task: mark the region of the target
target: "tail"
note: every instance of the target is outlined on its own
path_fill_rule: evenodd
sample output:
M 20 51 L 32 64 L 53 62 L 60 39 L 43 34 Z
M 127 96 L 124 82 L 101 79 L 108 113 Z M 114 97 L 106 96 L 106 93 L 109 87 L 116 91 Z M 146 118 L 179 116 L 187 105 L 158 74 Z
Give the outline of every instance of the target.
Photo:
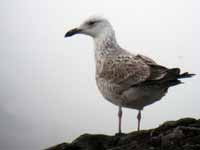
M 197 74 L 193 74 L 186 72 L 185 73 L 179 74 L 178 78 L 189 78 L 194 76 L 195 75 Z
M 177 85 L 182 83 L 184 83 L 179 80 L 180 79 L 185 78 L 189 78 L 194 76 L 196 74 L 192 74 L 187 72 L 180 74 L 180 69 L 178 68 L 171 68 L 173 69 L 169 69 L 168 72 L 168 73 L 165 78 L 167 80 L 163 80 L 166 81 L 163 83 L 167 84 L 165 85 L 169 87 Z
M 180 74 L 180 69 L 178 68 L 173 68 L 168 70 L 168 75 L 167 73 L 168 77 L 173 77 L 171 78 L 175 77 L 175 79 L 188 78 L 192 77 L 197 74 L 192 74 L 187 72 Z
M 143 84 L 148 85 L 160 85 L 166 88 L 180 84 L 182 84 L 181 80 L 179 79 L 185 78 L 189 78 L 194 76 L 196 74 L 192 74 L 187 72 L 181 74 L 179 68 L 171 68 L 173 69 L 162 68 L 163 70 L 159 72 L 160 71 L 156 72 L 152 72 L 155 74 L 156 73 L 159 75 L 163 73 L 165 71 L 166 74 L 160 79 L 151 79 L 144 82 Z

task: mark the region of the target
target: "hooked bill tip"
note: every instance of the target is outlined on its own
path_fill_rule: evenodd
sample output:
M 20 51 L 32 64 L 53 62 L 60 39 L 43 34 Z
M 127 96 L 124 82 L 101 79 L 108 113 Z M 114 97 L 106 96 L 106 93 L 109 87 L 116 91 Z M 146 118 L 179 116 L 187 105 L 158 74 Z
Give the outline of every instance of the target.
M 81 30 L 77 28 L 73 28 L 75 29 L 70 30 L 66 33 L 64 37 L 66 37 L 64 38 L 72 36 L 78 33 L 80 33 Z

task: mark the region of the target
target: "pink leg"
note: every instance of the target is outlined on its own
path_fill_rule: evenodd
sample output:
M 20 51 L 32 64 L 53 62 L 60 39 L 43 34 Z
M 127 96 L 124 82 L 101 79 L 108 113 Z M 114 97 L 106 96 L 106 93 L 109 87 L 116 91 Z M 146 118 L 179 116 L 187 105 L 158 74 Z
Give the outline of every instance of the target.
M 138 126 L 137 130 L 140 131 L 140 127 L 141 115 L 141 110 L 139 110 L 138 113 L 137 117 L 138 121 Z
M 118 129 L 119 133 L 121 133 L 121 127 L 122 113 L 122 109 L 120 105 L 119 108 L 118 114 L 119 122 L 118 126 L 119 124 Z

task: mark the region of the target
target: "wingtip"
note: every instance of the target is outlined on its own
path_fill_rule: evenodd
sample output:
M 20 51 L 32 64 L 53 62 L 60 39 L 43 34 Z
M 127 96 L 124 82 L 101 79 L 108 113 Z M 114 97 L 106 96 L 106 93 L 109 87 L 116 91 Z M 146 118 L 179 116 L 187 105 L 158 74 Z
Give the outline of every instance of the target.
M 180 74 L 179 78 L 187 78 L 195 76 L 196 74 L 186 72 L 181 74 Z
M 187 75 L 191 77 L 196 75 L 197 74 L 189 73 L 187 71 Z

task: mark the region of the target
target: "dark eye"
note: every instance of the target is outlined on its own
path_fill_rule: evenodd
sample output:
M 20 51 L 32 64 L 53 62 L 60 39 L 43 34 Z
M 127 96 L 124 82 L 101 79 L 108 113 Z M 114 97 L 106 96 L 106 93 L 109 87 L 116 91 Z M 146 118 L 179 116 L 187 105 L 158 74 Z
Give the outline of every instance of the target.
M 97 21 L 89 21 L 88 24 L 90 26 L 94 25 L 96 22 Z

